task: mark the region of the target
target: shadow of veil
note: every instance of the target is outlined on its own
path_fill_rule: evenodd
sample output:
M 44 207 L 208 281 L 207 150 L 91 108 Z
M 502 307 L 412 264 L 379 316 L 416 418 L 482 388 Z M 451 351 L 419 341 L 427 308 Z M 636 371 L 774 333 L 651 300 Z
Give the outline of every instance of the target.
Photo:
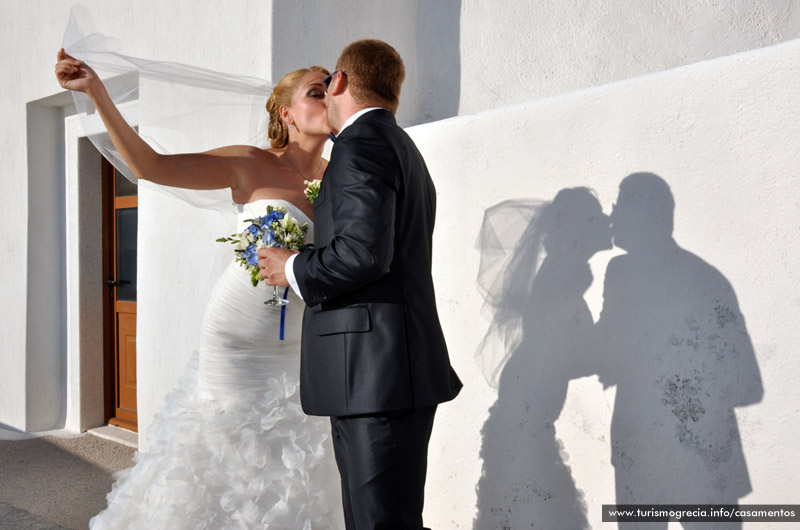
M 488 381 L 497 388 L 498 396 L 482 429 L 482 475 L 477 487 L 477 513 L 474 523 L 475 530 L 532 528 L 574 530 L 589 528 L 582 492 L 576 488 L 567 460 L 568 456 L 554 428 L 564 404 L 569 381 L 595 373 L 594 363 L 587 360 L 587 341 L 592 338 L 593 318 L 583 297 L 593 280 L 588 261 L 595 252 L 612 247 L 609 222 L 593 192 L 586 188 L 562 189 L 551 202 L 507 201 L 486 210 L 480 238 L 481 266 L 478 282 L 492 316 L 491 326 L 478 352 L 478 360 Z
M 612 462 L 615 472 L 617 504 L 736 504 L 751 488 L 734 409 L 761 401 L 764 392 L 753 348 L 732 286 L 717 269 L 679 246 L 672 237 L 674 200 L 666 181 L 651 173 L 635 173 L 625 178 L 620 185 L 619 196 L 610 218 L 614 244 L 627 252 L 610 261 L 605 277 L 603 310 L 594 329 L 593 354 L 597 356 L 597 373 L 605 386 L 616 385 L 616 396 L 611 428 Z M 684 528 L 741 528 L 740 523 L 683 523 Z M 668 523 L 620 524 L 620 529 L 655 528 L 666 530 Z

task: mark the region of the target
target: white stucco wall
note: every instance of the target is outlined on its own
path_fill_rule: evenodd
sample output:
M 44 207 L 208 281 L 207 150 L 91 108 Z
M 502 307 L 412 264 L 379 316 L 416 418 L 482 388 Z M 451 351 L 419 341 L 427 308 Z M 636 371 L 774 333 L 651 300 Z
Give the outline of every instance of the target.
M 742 0 L 723 2 L 643 2 L 620 0 L 588 3 L 575 0 L 535 2 L 491 2 L 484 0 L 424 0 L 397 2 L 382 0 L 365 3 L 355 0 L 332 3 L 296 1 L 276 2 L 273 23 L 273 78 L 299 65 L 315 63 L 332 68 L 342 46 L 358 38 L 381 38 L 394 45 L 406 60 L 407 76 L 398 117 L 404 125 L 427 122 L 496 108 L 650 73 L 800 37 L 800 9 L 793 0 L 772 0 L 756 4 Z
M 341 45 L 353 38 L 373 36 L 394 42 L 405 58 L 409 73 L 400 118 L 411 124 L 520 103 L 515 106 L 411 128 L 436 180 L 439 196 L 435 268 L 442 319 L 454 362 L 467 387 L 456 402 L 442 406 L 432 444 L 426 519 L 433 528 L 470 528 L 476 512 L 482 427 L 496 396 L 477 369 L 474 357 L 487 326 L 475 281 L 481 254 L 474 244 L 485 209 L 511 197 L 551 200 L 561 188 L 584 185 L 594 188 L 607 214 L 623 177 L 636 171 L 653 171 L 667 181 L 675 198 L 675 236 L 678 243 L 718 269 L 734 289 L 756 354 L 766 395 L 760 403 L 736 410 L 753 491 L 745 502 L 791 502 L 798 474 L 790 448 L 800 437 L 791 417 L 799 404 L 792 346 L 797 343 L 797 227 L 798 65 L 798 42 L 627 81 L 631 77 L 783 41 L 800 35 L 796 2 L 672 3 L 664 12 L 648 3 L 619 1 L 588 5 L 570 2 L 528 4 L 466 1 L 399 3 L 337 3 L 336 9 L 307 2 L 238 0 L 220 11 L 215 1 L 179 6 L 150 1 L 86 1 L 99 29 L 125 42 L 124 52 L 264 78 L 312 62 L 332 66 Z M 67 282 L 56 261 L 64 258 L 59 229 L 51 233 L 47 245 L 27 238 L 64 218 L 63 161 L 44 165 L 53 171 L 40 172 L 27 146 L 34 122 L 59 123 L 63 98 L 25 105 L 60 92 L 51 72 L 68 14 L 69 1 L 0 5 L 0 34 L 12 82 L 1 87 L 4 119 L 0 121 L 0 241 L 4 242 L 0 259 L 0 357 L 0 423 L 24 430 L 62 427 L 66 382 L 59 316 L 43 293 L 61 293 Z M 191 353 L 217 261 L 216 242 L 228 221 L 144 190 L 140 197 L 139 408 L 142 433 Z M 556 430 L 564 445 L 577 487 L 584 491 L 590 524 L 599 527 L 599 505 L 615 501 L 608 432 L 616 394 L 593 377 L 572 380 Z M 591 260 L 594 281 L 585 297 L 596 319 L 601 310 L 604 272 L 612 251 Z M 176 256 L 164 240 L 164 232 L 192 218 L 191 250 Z M 36 146 L 63 159 L 63 131 L 54 130 L 52 138 L 30 140 Z M 41 327 L 58 328 L 43 339 L 34 333 Z M 31 300 L 30 284 L 48 281 Z M 63 294 L 55 294 L 53 303 L 66 310 Z M 212 134 L 238 134 L 231 125 Z M 558 96 L 562 93 L 593 86 L 601 88 Z M 29 201 L 30 181 L 38 186 Z
M 677 1 L 665 2 L 626 0 L 606 0 L 602 2 L 585 2 L 578 0 L 549 0 L 534 2 L 491 2 L 480 0 L 463 0 L 461 10 L 460 44 L 461 62 L 461 86 L 459 114 L 467 114 L 598 85 L 760 47 L 800 37 L 800 5 L 793 0 L 772 0 L 754 3 L 746 0 L 714 1 Z
M 551 201 L 559 190 L 583 185 L 594 189 L 606 214 L 617 199 L 619 182 L 630 173 L 653 171 L 667 182 L 675 199 L 675 238 L 678 244 L 717 269 L 732 287 L 752 342 L 764 391 L 763 400 L 735 410 L 753 491 L 742 503 L 791 503 L 797 489 L 798 465 L 792 457 L 800 429 L 790 418 L 800 403 L 800 395 L 795 380 L 800 365 L 794 353 L 799 334 L 797 302 L 800 174 L 799 79 L 800 39 L 785 44 L 596 88 L 410 129 L 436 180 L 439 202 L 435 239 L 435 277 L 442 320 L 455 366 L 466 384 L 459 399 L 440 408 L 432 444 L 426 522 L 437 528 L 470 528 L 484 491 L 478 490 L 482 461 L 478 458 L 487 443 L 509 447 L 510 473 L 530 465 L 533 490 L 511 493 L 493 507 L 509 511 L 510 528 L 527 527 L 528 505 L 542 510 L 537 520 L 558 529 L 552 509 L 561 509 L 560 517 L 570 517 L 575 496 L 548 458 L 566 461 L 577 489 L 583 491 L 590 526 L 600 528 L 600 505 L 615 501 L 610 432 L 616 387 L 604 390 L 596 375 L 571 380 L 555 429 L 535 426 L 541 407 L 552 407 L 562 372 L 551 358 L 532 359 L 520 374 L 531 386 L 514 401 L 530 404 L 530 409 L 504 424 L 500 414 L 482 435 L 481 430 L 497 397 L 479 372 L 475 357 L 488 326 L 476 281 L 482 251 L 476 244 L 485 210 L 505 200 L 523 198 Z M 685 451 L 648 465 L 653 478 L 680 492 L 692 488 L 676 470 L 695 456 L 687 442 Z M 585 298 L 596 320 L 602 308 L 606 264 L 620 249 L 598 253 L 590 262 L 594 278 Z M 660 314 L 665 304 L 687 319 L 705 287 L 697 286 L 696 295 L 670 298 L 686 286 L 675 285 L 652 301 L 652 314 Z M 580 368 L 588 372 L 606 367 L 603 353 L 618 337 L 598 335 L 580 356 Z M 544 332 L 531 339 L 530 355 L 537 355 L 536 345 L 570 323 L 550 323 Z M 650 323 L 650 333 L 682 333 L 672 321 Z M 558 453 L 540 454 L 549 437 L 556 436 L 564 445 Z M 721 332 L 713 324 L 697 326 L 699 341 Z M 653 263 L 651 283 L 674 272 Z M 700 392 L 717 391 L 710 368 Z M 659 386 L 645 382 L 646 396 L 663 392 Z M 640 331 L 622 326 L 614 334 L 624 337 Z M 752 523 L 745 528 L 780 528 L 781 524 Z M 620 417 L 621 426 L 633 428 L 635 419 Z M 521 437 L 516 423 L 533 423 Z M 627 374 L 646 382 L 647 372 Z M 701 344 L 696 360 L 710 351 Z M 536 373 L 536 365 L 547 367 L 548 373 Z M 744 352 L 744 343 L 730 343 Z M 502 491 L 506 483 L 492 484 Z

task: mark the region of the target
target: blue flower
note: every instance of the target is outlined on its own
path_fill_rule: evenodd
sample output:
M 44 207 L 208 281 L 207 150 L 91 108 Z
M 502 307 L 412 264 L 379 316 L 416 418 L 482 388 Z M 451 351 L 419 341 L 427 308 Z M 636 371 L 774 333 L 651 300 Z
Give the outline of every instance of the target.
M 252 224 L 245 230 L 255 237 L 257 237 L 258 236 L 260 231 L 258 226 L 256 224 Z
M 263 224 L 268 226 L 272 224 L 273 222 L 282 220 L 286 214 L 279 210 L 271 210 L 264 216 L 259 219 Z
M 258 257 L 257 253 L 256 244 L 252 242 L 246 249 L 242 251 L 242 256 L 246 262 L 250 266 L 257 266 L 258 262 Z
M 262 238 L 263 242 L 269 247 L 276 247 L 280 246 L 273 234 L 272 230 L 266 230 Z

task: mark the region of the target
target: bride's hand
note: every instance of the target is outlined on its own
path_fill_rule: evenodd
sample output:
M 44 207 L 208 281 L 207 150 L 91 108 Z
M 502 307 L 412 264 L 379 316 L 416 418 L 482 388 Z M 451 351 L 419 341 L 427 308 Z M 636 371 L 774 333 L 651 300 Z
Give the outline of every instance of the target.
M 66 54 L 65 50 L 62 47 L 57 54 L 57 62 L 55 66 L 55 74 L 58 81 L 62 88 L 78 91 L 86 92 L 96 84 L 100 82 L 99 78 L 95 72 L 86 64 Z

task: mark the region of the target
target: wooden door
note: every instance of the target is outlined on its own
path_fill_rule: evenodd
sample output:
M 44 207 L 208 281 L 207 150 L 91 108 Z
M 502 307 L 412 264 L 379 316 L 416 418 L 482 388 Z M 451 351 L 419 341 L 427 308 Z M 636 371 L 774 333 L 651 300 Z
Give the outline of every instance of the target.
M 137 186 L 118 174 L 113 166 L 103 158 L 104 232 L 104 275 L 106 295 L 105 319 L 106 353 L 106 417 L 109 424 L 137 431 L 136 376 L 136 328 L 138 191 Z

